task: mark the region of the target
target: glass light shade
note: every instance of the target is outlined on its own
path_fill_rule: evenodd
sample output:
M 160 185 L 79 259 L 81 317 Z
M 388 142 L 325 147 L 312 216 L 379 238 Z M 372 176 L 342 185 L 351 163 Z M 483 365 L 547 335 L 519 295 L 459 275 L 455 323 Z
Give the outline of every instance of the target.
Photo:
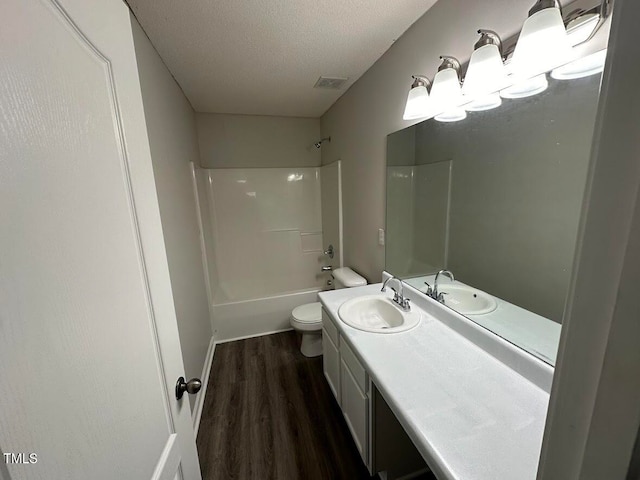
M 581 78 L 602 72 L 606 61 L 607 49 L 605 49 L 600 51 L 576 60 L 553 70 L 551 74 L 552 78 L 559 80 L 567 80 Z
M 437 121 L 450 123 L 453 122 L 464 120 L 467 116 L 465 109 L 457 107 L 459 108 L 453 108 L 435 116 L 434 119 Z
M 418 86 L 410 89 L 408 96 L 403 117 L 404 120 L 410 120 L 425 117 L 429 115 L 429 95 L 426 86 Z
M 513 99 L 523 98 L 535 95 L 545 91 L 548 87 L 548 81 L 545 74 L 541 74 L 517 83 L 512 86 L 500 91 L 500 95 L 502 98 Z
M 438 72 L 435 76 L 431 92 L 431 100 L 434 113 L 446 111 L 458 107 L 464 103 L 464 99 L 457 71 L 453 68 L 447 68 Z
M 471 57 L 462 89 L 462 93 L 470 100 L 495 92 L 506 87 L 508 81 L 505 68 L 503 62 L 498 46 L 493 44 L 487 44 L 475 50 Z
M 514 51 L 512 62 L 512 71 L 515 77 L 521 79 L 531 78 L 536 75 L 547 72 L 572 60 L 573 52 L 563 22 L 559 8 L 554 7 L 541 10 L 532 15 L 525 21 Z
M 484 111 L 499 107 L 502 103 L 502 99 L 498 93 L 494 93 L 482 96 L 476 99 L 463 107 L 468 111 Z
M 584 14 L 569 22 L 566 27 L 567 35 L 568 36 L 570 45 L 575 46 L 585 42 L 591 36 L 600 20 L 600 14 L 596 13 L 591 13 L 589 14 Z

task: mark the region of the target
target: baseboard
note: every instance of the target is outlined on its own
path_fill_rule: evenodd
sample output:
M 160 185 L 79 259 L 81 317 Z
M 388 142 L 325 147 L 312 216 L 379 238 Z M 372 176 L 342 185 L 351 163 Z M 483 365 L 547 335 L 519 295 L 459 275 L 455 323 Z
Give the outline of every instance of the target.
M 430 472 L 429 468 L 425 468 L 420 470 L 400 477 L 396 477 L 396 480 L 409 480 L 414 479 L 422 475 L 426 474 Z M 388 476 L 388 472 L 384 471 L 379 473 L 378 471 L 377 476 L 379 480 L 389 480 Z
M 197 438 L 202 412 L 204 406 L 206 393 L 216 344 L 214 337 L 211 337 L 210 343 L 208 349 L 203 370 L 201 375 L 202 385 L 201 389 L 196 398 L 192 414 L 194 435 Z
M 397 480 L 410 480 L 430 472 L 430 468 L 425 468 L 418 471 L 403 476 L 398 478 Z
M 236 337 L 228 339 L 223 339 L 215 343 L 220 344 L 226 343 L 253 338 L 280 333 L 293 330 L 293 328 L 289 327 L 288 328 L 280 329 L 267 332 L 263 332 L 244 336 Z

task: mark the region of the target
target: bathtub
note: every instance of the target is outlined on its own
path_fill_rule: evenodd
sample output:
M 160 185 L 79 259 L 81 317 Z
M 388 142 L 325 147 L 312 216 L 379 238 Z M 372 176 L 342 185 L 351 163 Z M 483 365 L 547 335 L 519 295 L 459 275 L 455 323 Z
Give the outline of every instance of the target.
M 318 293 L 321 289 L 317 288 L 281 294 L 262 298 L 237 301 L 225 302 L 224 298 L 216 300 L 212 305 L 212 312 L 215 342 L 220 343 L 285 331 L 292 329 L 290 322 L 291 311 L 296 307 L 302 304 L 316 302 Z

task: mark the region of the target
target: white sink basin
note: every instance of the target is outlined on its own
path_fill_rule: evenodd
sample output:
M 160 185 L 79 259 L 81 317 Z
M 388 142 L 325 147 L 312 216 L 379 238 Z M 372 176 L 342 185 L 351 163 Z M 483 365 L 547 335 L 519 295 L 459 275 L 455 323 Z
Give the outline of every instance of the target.
M 383 295 L 371 295 L 354 298 L 345 302 L 340 306 L 338 313 L 342 321 L 351 326 L 357 329 L 369 332 L 378 333 L 395 333 L 405 331 L 414 327 L 419 323 L 421 315 L 416 311 L 403 312 L 387 297 Z
M 438 292 L 444 294 L 444 304 L 461 314 L 466 315 L 477 315 L 490 313 L 497 308 L 497 303 L 494 297 L 480 290 L 465 285 L 455 284 L 443 284 L 438 286 Z

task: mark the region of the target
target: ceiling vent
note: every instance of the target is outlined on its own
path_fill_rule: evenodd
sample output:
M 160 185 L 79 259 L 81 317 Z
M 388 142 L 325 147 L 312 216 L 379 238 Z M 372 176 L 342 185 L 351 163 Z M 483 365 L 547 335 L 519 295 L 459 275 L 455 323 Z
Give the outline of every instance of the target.
M 347 82 L 348 78 L 338 77 L 329 77 L 321 76 L 318 80 L 314 86 L 314 88 L 329 89 L 337 90 L 342 88 L 346 82 Z

